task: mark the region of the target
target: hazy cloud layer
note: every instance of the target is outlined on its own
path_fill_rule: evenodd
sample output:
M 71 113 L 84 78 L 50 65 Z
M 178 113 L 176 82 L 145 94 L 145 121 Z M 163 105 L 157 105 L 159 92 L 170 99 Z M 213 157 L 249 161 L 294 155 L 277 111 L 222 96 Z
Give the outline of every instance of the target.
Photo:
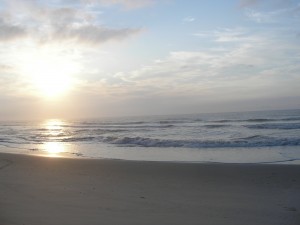
M 226 99 L 245 98 L 249 97 L 256 98 L 260 96 L 269 97 L 274 96 L 274 90 L 276 90 L 278 96 L 288 96 L 292 95 L 300 90 L 300 78 L 298 74 L 300 67 L 296 62 L 300 60 L 299 55 L 300 48 L 295 48 L 294 44 L 287 44 L 284 40 L 276 39 L 272 39 L 272 33 L 269 37 L 262 33 L 261 35 L 255 35 L 246 30 L 236 30 L 224 29 L 222 34 L 219 30 L 215 42 L 230 42 L 232 46 L 222 49 L 208 49 L 204 51 L 189 51 L 171 52 L 169 56 L 165 59 L 157 60 L 152 64 L 133 71 L 128 73 L 121 72 L 114 75 L 114 79 L 102 80 L 99 85 L 113 87 L 112 89 L 107 88 L 106 93 L 113 95 L 121 92 L 120 96 L 130 96 L 134 97 L 145 96 L 151 97 L 156 96 L 200 96 L 211 99 L 219 98 Z M 207 31 L 205 38 L 212 38 Z M 214 30 L 211 35 L 217 35 Z M 94 90 L 98 90 L 95 86 Z M 228 34 L 232 31 L 231 35 Z
M 21 111 L 25 108 L 34 112 L 37 108 L 49 111 L 73 112 L 86 116 L 100 112 L 109 113 L 147 114 L 182 113 L 210 111 L 236 110 L 230 107 L 235 105 L 237 110 L 240 105 L 258 110 L 257 104 L 263 108 L 266 103 L 276 106 L 299 106 L 300 88 L 299 5 L 295 1 L 265 0 L 248 0 L 240 1 L 240 8 L 236 15 L 230 15 L 222 9 L 220 15 L 210 11 L 201 13 L 200 1 L 169 1 L 170 5 L 153 10 L 150 6 L 156 7 L 160 1 L 144 0 L 60 0 L 55 1 L 35 0 L 2 0 L 0 14 L 0 104 L 7 106 L 5 112 L 9 117 L 10 111 Z M 72 86 L 62 102 L 52 104 L 44 100 L 32 81 L 42 73 L 44 69 L 35 64 L 41 61 L 50 69 L 59 62 L 75 69 L 69 74 L 72 79 Z M 148 32 L 126 45 L 120 45 L 116 43 L 136 36 L 147 29 Z M 207 1 L 208 9 L 215 7 L 215 2 Z M 236 12 L 237 1 L 230 1 L 232 7 Z M 186 3 L 187 11 L 182 11 L 182 5 Z M 222 1 L 221 5 L 226 6 L 229 1 Z M 58 70 L 65 70 L 64 66 L 57 66 Z M 105 44 L 114 40 L 114 44 Z

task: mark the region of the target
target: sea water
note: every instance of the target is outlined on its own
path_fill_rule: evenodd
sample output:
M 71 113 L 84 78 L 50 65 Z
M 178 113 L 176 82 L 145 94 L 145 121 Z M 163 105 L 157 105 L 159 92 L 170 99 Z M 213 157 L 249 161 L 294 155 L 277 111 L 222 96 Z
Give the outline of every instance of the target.
M 95 119 L 67 120 L 55 119 L 43 121 L 0 122 L 0 151 L 3 152 L 42 155 L 56 157 L 75 157 L 159 161 L 172 161 L 236 163 L 293 163 L 300 164 L 300 110 L 283 110 L 279 111 L 270 111 L 202 114 L 153 116 Z

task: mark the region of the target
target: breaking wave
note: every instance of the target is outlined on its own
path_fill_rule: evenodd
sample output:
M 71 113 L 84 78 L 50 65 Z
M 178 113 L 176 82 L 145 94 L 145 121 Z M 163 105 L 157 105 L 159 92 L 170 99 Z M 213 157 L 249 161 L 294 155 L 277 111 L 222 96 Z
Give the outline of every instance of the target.
M 120 145 L 132 147 L 132 146 L 141 147 L 162 147 L 160 148 L 169 147 L 173 147 L 196 148 L 222 148 L 233 147 L 231 148 L 238 147 L 257 147 L 280 146 L 300 146 L 300 138 L 281 138 L 277 139 L 271 138 L 265 138 L 261 136 L 249 136 L 251 137 L 233 140 L 229 141 L 223 140 L 172 140 L 156 139 L 140 137 L 107 137 L 101 140 L 107 143 Z

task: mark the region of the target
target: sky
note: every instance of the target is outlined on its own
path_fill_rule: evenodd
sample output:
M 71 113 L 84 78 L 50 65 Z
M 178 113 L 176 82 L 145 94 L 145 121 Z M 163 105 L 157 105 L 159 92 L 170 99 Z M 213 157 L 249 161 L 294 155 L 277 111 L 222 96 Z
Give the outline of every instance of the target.
M 110 116 L 153 115 L 259 110 L 288 109 L 300 108 L 300 0 L 116 0 L 0 0 L 0 119 L 83 118 Z

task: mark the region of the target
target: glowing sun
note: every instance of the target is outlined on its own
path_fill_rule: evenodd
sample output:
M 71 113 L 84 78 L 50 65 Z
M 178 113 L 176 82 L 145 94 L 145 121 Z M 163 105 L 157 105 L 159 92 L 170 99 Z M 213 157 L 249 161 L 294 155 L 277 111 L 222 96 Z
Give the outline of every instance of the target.
M 37 88 L 40 93 L 46 96 L 51 97 L 57 96 L 62 94 L 66 92 L 71 86 L 72 83 L 69 75 L 69 71 L 70 69 L 68 65 L 63 65 L 55 64 L 51 62 L 44 62 L 42 61 L 35 67 L 31 74 L 32 78 L 32 82 L 35 87 Z
M 78 70 L 78 66 L 66 57 L 58 57 L 54 55 L 48 54 L 31 54 L 25 61 L 23 67 L 23 71 L 27 76 L 29 81 L 32 85 L 33 89 L 36 90 L 38 95 L 40 95 L 51 98 L 60 96 L 65 93 L 71 89 L 74 83 L 72 77 Z

